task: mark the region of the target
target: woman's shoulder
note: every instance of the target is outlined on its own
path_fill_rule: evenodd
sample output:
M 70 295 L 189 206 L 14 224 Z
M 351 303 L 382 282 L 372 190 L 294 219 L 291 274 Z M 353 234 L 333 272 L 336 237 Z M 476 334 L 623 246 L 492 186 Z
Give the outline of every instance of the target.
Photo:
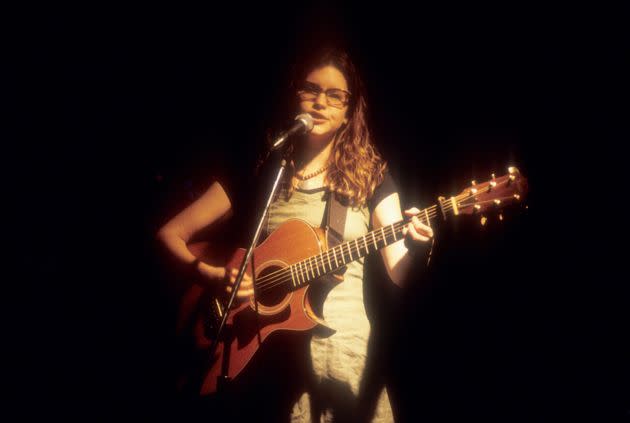
M 398 192 L 397 185 L 394 180 L 388 168 L 384 172 L 382 181 L 375 188 L 370 198 L 368 198 L 367 205 L 371 213 L 381 201 L 390 195 L 394 193 Z

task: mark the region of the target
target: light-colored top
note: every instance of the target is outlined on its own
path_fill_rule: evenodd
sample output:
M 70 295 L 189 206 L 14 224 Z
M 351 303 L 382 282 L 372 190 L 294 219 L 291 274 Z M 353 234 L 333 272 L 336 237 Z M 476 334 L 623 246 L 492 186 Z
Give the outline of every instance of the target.
M 329 386 L 334 385 L 339 392 L 332 397 L 321 417 L 320 421 L 332 421 L 335 409 L 343 408 L 344 404 L 334 404 L 335 401 L 343 401 L 348 398 L 343 392 L 357 398 L 362 375 L 365 367 L 370 326 L 366 313 L 363 296 L 364 257 L 347 265 L 343 283 L 338 284 L 328 293 L 323 306 L 323 316 L 329 326 L 338 331 L 333 335 L 326 338 L 313 337 L 311 344 L 311 358 L 317 386 Z M 289 218 L 300 218 L 315 227 L 321 226 L 326 204 L 325 190 L 321 188 L 312 190 L 295 190 L 288 202 L 282 194 L 271 204 L 265 229 L 267 236 Z M 367 234 L 369 227 L 370 215 L 367 207 L 348 209 L 343 237 L 344 241 L 353 240 Z M 310 422 L 310 393 L 305 393 L 295 405 L 291 416 L 293 422 Z M 386 390 L 380 395 L 373 422 L 392 422 L 393 418 Z

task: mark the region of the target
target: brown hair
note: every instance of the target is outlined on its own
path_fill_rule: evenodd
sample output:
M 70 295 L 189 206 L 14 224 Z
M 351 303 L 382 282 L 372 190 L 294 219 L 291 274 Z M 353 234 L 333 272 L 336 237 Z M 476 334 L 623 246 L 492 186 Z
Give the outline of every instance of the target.
M 294 68 L 290 88 L 294 98 L 296 89 L 305 79 L 307 74 L 314 69 L 324 66 L 331 65 L 337 68 L 346 78 L 351 96 L 347 110 L 348 123 L 343 125 L 337 132 L 334 137 L 330 166 L 325 181 L 331 191 L 346 197 L 352 206 L 360 206 L 365 205 L 377 186 L 382 182 L 387 165 L 378 152 L 372 141 L 371 135 L 367 124 L 367 106 L 364 87 L 356 68 L 345 51 L 334 48 L 325 48 L 311 56 L 309 61 L 301 63 Z M 295 164 L 292 162 L 288 169 L 287 175 L 293 183 L 288 184 L 286 192 L 288 199 L 297 186 L 297 179 L 293 177 L 295 173 Z

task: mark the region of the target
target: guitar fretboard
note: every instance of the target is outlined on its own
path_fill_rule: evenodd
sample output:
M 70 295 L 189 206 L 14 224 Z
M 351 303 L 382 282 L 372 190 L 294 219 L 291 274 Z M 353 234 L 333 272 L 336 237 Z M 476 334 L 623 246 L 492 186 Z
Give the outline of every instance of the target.
M 345 242 L 314 256 L 293 264 L 288 267 L 264 276 L 257 280 L 257 290 L 264 291 L 282 285 L 291 289 L 297 289 L 320 277 L 335 271 L 349 263 L 403 239 L 403 229 L 412 218 L 406 218 L 390 225 L 379 228 L 370 232 L 365 235 L 354 240 Z M 430 220 L 436 216 L 437 205 L 421 210 L 416 216 L 425 224 L 430 226 Z

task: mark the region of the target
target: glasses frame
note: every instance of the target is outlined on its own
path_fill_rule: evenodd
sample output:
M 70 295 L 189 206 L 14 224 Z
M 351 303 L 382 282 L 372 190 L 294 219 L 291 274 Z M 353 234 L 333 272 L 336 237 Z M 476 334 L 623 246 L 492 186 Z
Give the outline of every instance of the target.
M 324 90 L 319 86 L 310 82 L 306 81 L 295 91 L 297 95 L 301 101 L 314 101 L 318 98 L 321 93 L 325 94 L 326 101 L 328 106 L 341 109 L 345 107 L 349 104 L 351 97 L 351 93 L 345 90 L 337 88 L 331 88 Z M 336 104 L 331 104 L 331 98 L 329 94 L 333 92 L 341 92 L 348 96 L 346 100 L 341 102 L 340 105 Z M 303 95 L 310 91 L 311 91 L 310 95 L 311 94 L 315 94 L 313 98 L 304 98 Z

